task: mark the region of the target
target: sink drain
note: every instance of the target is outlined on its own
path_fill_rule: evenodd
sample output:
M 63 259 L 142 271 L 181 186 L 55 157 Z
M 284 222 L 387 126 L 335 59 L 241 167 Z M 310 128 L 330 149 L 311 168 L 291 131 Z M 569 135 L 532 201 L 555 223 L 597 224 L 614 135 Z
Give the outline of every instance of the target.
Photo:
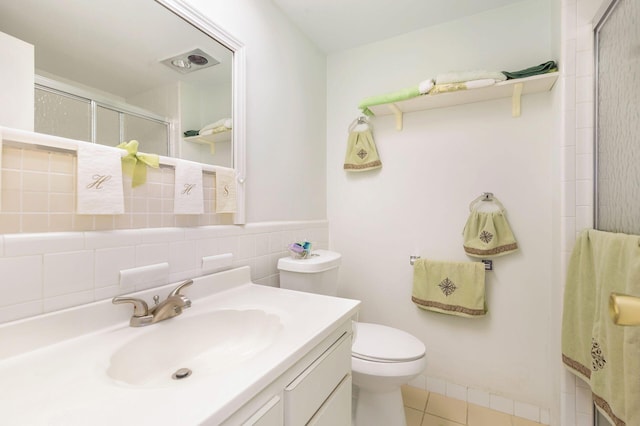
M 179 380 L 184 379 L 188 377 L 192 374 L 192 370 L 191 370 L 187 368 L 179 368 L 174 374 L 173 372 L 172 378 L 175 380 Z

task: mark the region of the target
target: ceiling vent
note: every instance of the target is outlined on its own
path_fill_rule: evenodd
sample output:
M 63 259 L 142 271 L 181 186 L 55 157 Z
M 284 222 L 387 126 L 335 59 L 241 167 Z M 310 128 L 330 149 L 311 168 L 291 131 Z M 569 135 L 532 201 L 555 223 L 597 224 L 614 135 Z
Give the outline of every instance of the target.
M 194 50 L 160 61 L 175 71 L 185 74 L 213 66 L 219 64 L 220 62 L 200 49 L 194 49 Z

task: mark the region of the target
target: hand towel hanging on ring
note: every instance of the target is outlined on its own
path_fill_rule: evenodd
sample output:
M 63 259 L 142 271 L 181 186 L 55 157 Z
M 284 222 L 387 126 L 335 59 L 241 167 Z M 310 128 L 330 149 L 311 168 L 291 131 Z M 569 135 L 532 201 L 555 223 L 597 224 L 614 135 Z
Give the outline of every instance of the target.
M 382 167 L 382 166 L 371 131 L 370 126 L 366 118 L 362 117 L 357 119 L 350 125 L 349 130 L 348 142 L 344 165 L 344 170 L 352 172 L 357 172 L 375 169 Z M 367 128 L 361 131 L 356 131 L 355 127 L 363 123 Z
M 484 199 L 484 195 L 475 199 L 470 205 L 470 215 L 465 225 L 463 232 L 464 241 L 463 246 L 465 251 L 469 256 L 482 258 L 500 256 L 511 253 L 517 250 L 518 246 L 505 215 L 505 210 L 502 204 L 494 197 L 488 200 Z M 478 209 L 481 203 L 492 202 L 499 208 L 497 211 L 487 212 L 483 212 Z

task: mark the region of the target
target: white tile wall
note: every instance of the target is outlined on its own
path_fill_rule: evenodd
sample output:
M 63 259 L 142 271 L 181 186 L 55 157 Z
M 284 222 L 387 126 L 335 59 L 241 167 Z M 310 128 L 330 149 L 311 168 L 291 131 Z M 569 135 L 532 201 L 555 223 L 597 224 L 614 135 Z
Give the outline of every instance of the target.
M 593 164 L 594 102 L 594 58 L 592 20 L 599 7 L 607 0 L 562 0 L 561 8 L 562 56 L 560 63 L 562 75 L 565 82 L 563 97 L 564 139 L 563 146 L 574 146 L 574 163 L 564 157 L 561 174 L 563 179 L 562 224 L 564 230 L 562 237 L 562 283 L 566 274 L 566 266 L 577 233 L 584 229 L 593 227 L 593 208 L 594 168 Z M 566 426 L 592 426 L 593 409 L 591 393 L 582 381 L 565 371 L 561 379 L 561 425 Z M 573 184 L 575 188 L 575 193 L 569 189 Z
M 258 223 L 241 226 L 228 225 L 181 228 L 162 228 L 152 229 L 0 235 L 0 291 L 4 295 L 0 302 L 0 323 L 107 298 L 148 287 L 145 282 L 129 288 L 121 288 L 119 271 L 168 261 L 170 283 L 202 274 L 202 257 L 226 253 L 233 253 L 233 267 L 250 265 L 253 282 L 274 286 L 279 285 L 279 276 L 276 266 L 278 258 L 288 255 L 286 244 L 308 238 L 315 248 L 328 248 L 328 223 L 324 221 Z

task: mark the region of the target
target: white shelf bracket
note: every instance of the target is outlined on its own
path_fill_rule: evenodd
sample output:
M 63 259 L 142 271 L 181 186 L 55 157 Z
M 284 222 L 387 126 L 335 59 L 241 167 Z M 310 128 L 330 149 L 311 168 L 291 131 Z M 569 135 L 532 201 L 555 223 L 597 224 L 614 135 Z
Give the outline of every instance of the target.
M 396 121 L 396 130 L 401 131 L 403 128 L 403 114 L 402 112 L 395 104 L 391 103 L 392 104 L 388 104 L 389 108 L 393 113 L 395 117 Z
M 513 86 L 512 105 L 512 117 L 521 117 L 521 98 L 523 87 L 523 83 L 518 83 Z

